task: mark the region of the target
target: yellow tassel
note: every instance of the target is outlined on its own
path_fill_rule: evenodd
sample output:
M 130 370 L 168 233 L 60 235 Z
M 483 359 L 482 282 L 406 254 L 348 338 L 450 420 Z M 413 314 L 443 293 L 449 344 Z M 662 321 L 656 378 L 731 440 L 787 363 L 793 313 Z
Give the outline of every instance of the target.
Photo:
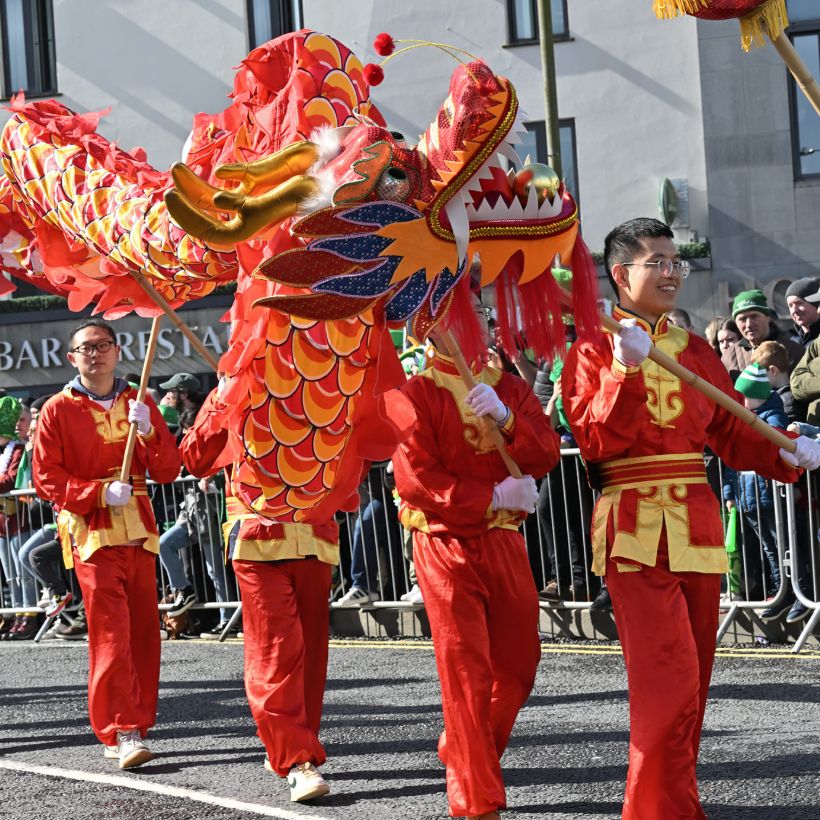
M 741 38 L 742 46 L 745 51 L 749 51 L 752 46 L 759 47 L 765 45 L 765 35 L 768 34 L 769 38 L 775 40 L 789 25 L 785 0 L 769 0 L 749 14 L 740 18 Z
M 656 16 L 660 19 L 670 19 L 682 14 L 695 12 L 703 8 L 708 7 L 708 0 L 654 0 L 653 7 Z

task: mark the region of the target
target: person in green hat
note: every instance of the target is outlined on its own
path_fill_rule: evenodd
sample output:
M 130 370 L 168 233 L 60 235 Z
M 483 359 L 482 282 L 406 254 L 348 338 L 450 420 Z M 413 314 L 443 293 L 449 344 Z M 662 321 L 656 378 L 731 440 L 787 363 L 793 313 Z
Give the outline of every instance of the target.
M 789 338 L 788 334 L 780 330 L 776 322 L 777 315 L 769 306 L 765 295 L 760 289 L 750 289 L 738 293 L 733 302 L 732 317 L 741 333 L 741 339 L 723 352 L 721 359 L 733 380 L 751 363 L 753 351 L 765 341 L 777 341 L 785 346 L 789 356 L 789 372 L 792 371 L 803 355 L 804 348 Z
M 771 481 L 751 471 L 738 472 L 726 466 L 723 473 L 723 499 L 728 511 L 737 506 L 746 530 L 751 530 L 759 539 L 766 561 L 766 567 L 762 565 L 758 546 L 753 541 L 744 545 L 741 555 L 745 571 L 742 576 L 747 583 L 746 600 L 762 600 L 776 595 L 781 582 L 778 552 L 773 490 Z M 788 422 L 781 397 L 771 387 L 766 369 L 760 363 L 751 363 L 741 373 L 735 383 L 736 390 L 743 396 L 744 404 L 766 423 L 777 428 L 786 429 Z M 762 620 L 775 620 L 794 603 L 794 597 L 791 591 L 784 601 L 761 611 Z

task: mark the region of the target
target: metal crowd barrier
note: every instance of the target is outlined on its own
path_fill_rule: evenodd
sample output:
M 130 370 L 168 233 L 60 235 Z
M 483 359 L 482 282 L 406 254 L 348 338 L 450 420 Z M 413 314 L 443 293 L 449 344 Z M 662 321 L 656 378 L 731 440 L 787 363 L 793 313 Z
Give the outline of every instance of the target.
M 759 616 L 761 611 L 796 597 L 809 611 L 792 651 L 799 652 L 820 622 L 820 566 L 816 477 L 810 476 L 795 485 L 773 484 L 776 560 L 783 581 L 777 591 L 770 582 L 765 549 L 753 530 L 761 531 L 765 523 L 757 504 L 757 521 L 741 515 L 733 572 L 726 576 L 718 640 L 724 637 L 741 614 Z M 542 590 L 554 579 L 557 593 L 550 602 L 542 601 L 542 609 L 588 609 L 597 592 L 598 580 L 590 573 L 591 549 L 589 530 L 594 495 L 588 486 L 578 449 L 564 449 L 559 465 L 541 482 L 537 514 L 529 517 L 523 531 L 537 587 Z M 346 594 L 353 582 L 369 591 L 373 598 L 364 608 L 417 609 L 424 605 L 400 600 L 415 582 L 410 540 L 399 524 L 389 462 L 374 466 L 360 488 L 361 501 L 359 513 L 339 514 L 341 563 L 335 572 L 331 606 Z M 221 609 L 234 623 L 241 612 L 241 600 L 231 567 L 223 562 L 222 491 L 203 493 L 196 478 L 186 477 L 165 485 L 148 484 L 163 543 L 175 527 L 182 567 L 198 596 L 192 611 Z M 27 581 L 16 557 L 25 541 L 23 534 L 47 527 L 47 508 L 36 505 L 31 491 L 16 491 L 0 497 L 4 504 L 12 503 L 29 528 L 16 533 L 6 517 L 0 529 L 0 555 L 4 582 L 0 589 L 0 611 L 2 615 L 43 610 L 14 600 Z M 173 586 L 164 562 L 158 562 L 158 594 Z M 188 518 L 181 533 L 179 515 L 187 508 Z M 723 467 L 718 464 L 718 484 L 723 485 Z M 171 609 L 171 603 L 160 603 L 160 611 Z
M 177 564 L 184 576 L 185 584 L 194 588 L 198 600 L 190 609 L 194 611 L 222 610 L 222 622 L 242 608 L 238 588 L 230 565 L 226 565 L 222 527 L 224 492 L 219 486 L 206 493 L 199 488 L 199 479 L 187 475 L 163 486 L 148 480 L 148 490 L 160 533 L 160 559 L 157 563 L 159 610 L 164 613 L 174 607 L 169 597 L 172 584 L 164 560 L 167 550 L 166 541 L 170 534 L 176 544 Z M 39 600 L 41 583 L 30 566 L 20 559 L 30 538 L 49 528 L 50 538 L 57 538 L 55 520 L 49 506 L 39 502 L 32 490 L 18 490 L 0 496 L 7 509 L 0 526 L 0 566 L 4 580 L 0 590 L 0 612 L 3 616 L 34 612 L 45 613 L 44 602 Z M 79 607 L 79 587 L 69 571 L 67 578 L 75 598 L 68 610 L 69 618 Z M 40 640 L 53 619 L 47 619 L 34 640 Z M 220 639 L 224 638 L 233 624 L 229 623 Z

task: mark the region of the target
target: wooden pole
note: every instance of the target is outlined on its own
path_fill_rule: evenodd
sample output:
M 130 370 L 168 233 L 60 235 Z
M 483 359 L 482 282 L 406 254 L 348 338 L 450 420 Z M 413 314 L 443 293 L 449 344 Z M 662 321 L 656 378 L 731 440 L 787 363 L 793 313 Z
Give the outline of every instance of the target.
M 443 342 L 446 349 L 444 353 L 454 360 L 457 369 L 469 392 L 476 384 L 474 377 L 461 351 L 455 338 L 450 330 L 442 330 L 436 329 L 436 333 Z M 511 476 L 515 478 L 521 478 L 523 474 L 514 460 L 507 450 L 503 436 L 500 430 L 493 420 L 486 417 L 480 417 L 486 428 L 494 445 L 501 456 Z
M 758 431 L 762 436 L 778 446 L 792 453 L 795 451 L 795 441 L 769 425 L 753 412 L 713 385 L 682 365 L 676 360 L 651 345 L 648 357 L 666 370 L 705 395 L 719 405 Z M 601 313 L 601 321 L 604 328 L 612 333 L 620 333 L 621 324 L 607 314 Z
M 153 360 L 155 353 L 158 339 L 158 335 L 162 317 L 157 316 L 153 318 L 151 330 L 137 396 L 138 401 L 143 402 L 145 398 Z M 127 482 L 135 448 L 138 429 L 136 422 L 131 422 L 119 479 L 123 483 Z
M 208 351 L 200 340 L 178 315 L 160 293 L 155 289 L 151 283 L 135 271 L 131 271 L 132 276 L 144 291 L 163 311 L 209 365 L 218 373 L 219 368 L 217 359 Z
M 818 115 L 820 115 L 820 86 L 784 32 L 781 32 L 777 38 L 771 39 L 772 44 L 793 76 L 798 86 L 813 106 Z

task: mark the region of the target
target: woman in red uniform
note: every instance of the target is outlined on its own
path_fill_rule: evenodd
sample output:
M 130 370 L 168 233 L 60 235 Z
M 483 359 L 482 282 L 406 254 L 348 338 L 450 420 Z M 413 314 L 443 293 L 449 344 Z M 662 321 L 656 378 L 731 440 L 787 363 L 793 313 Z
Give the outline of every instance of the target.
M 447 768 L 447 791 L 451 815 L 494 819 L 506 804 L 500 761 L 517 715 L 532 689 L 540 654 L 537 592 L 519 527 L 528 512 L 534 512 L 537 492 L 533 476 L 540 477 L 557 465 L 560 444 L 530 387 L 522 379 L 489 367 L 475 368 L 477 385 L 469 395 L 451 360 L 437 353 L 430 367 L 400 388 L 415 412 L 414 426 L 393 457 L 403 527 L 412 531 L 414 561 L 433 636 L 442 695 L 445 730 L 439 742 L 439 756 Z M 483 424 L 490 422 L 502 430 L 509 452 L 526 475 L 520 479 L 510 477 Z M 476 298 L 476 308 L 488 339 L 486 314 Z

